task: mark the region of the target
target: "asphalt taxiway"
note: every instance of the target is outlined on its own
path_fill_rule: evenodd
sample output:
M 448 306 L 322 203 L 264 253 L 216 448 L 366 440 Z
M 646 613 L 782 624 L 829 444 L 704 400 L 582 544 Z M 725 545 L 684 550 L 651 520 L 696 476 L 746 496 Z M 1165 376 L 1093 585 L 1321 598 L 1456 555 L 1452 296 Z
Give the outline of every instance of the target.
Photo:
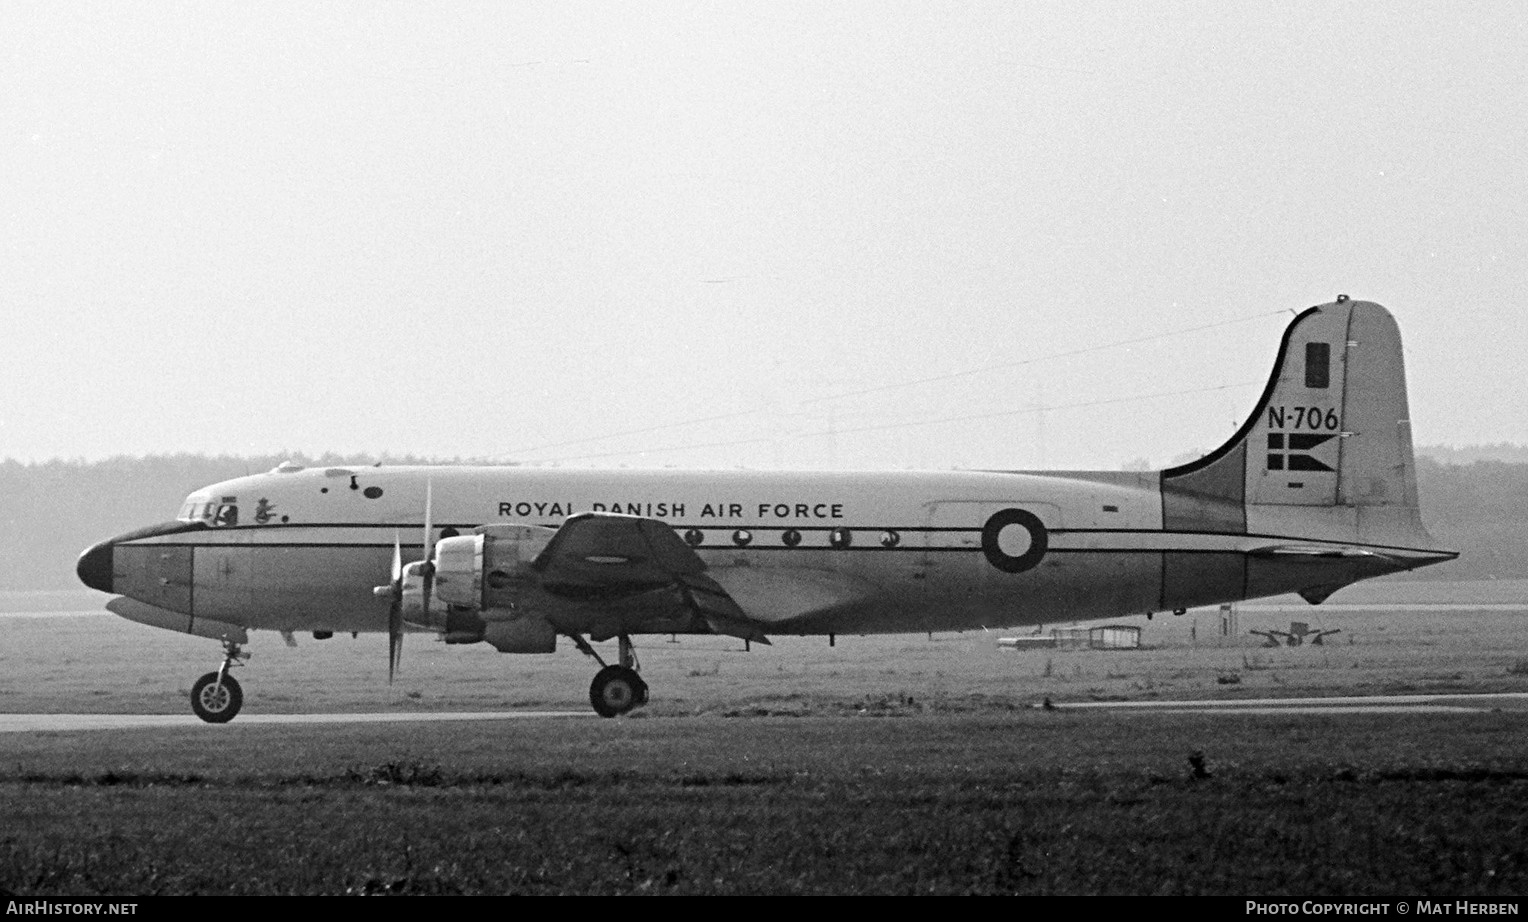
M 236 725 L 292 725 L 502 720 L 596 717 L 593 711 L 502 711 L 498 712 L 368 713 L 334 714 L 247 714 L 237 717 Z M 49 732 L 151 728 L 213 728 L 229 725 L 208 724 L 190 713 L 182 715 L 116 714 L 0 714 L 0 732 Z
M 1171 713 L 1260 714 L 1284 713 L 1293 714 L 1376 713 L 1454 713 L 1512 711 L 1528 713 L 1528 693 L 1498 693 L 1494 694 L 1432 694 L 1219 700 L 1164 700 L 1097 702 L 1061 702 L 1050 705 L 1055 710 L 1129 710 Z
M 1504 693 L 1496 694 L 1448 694 L 1221 700 L 1169 700 L 1047 703 L 1036 707 L 1059 711 L 1087 711 L 1110 710 L 1184 714 L 1325 714 L 1519 712 L 1528 714 L 1528 693 Z M 292 725 L 558 719 L 595 718 L 593 711 L 566 711 L 431 712 L 427 713 L 396 712 L 333 714 L 243 714 L 231 725 Z M 203 728 L 214 730 L 224 725 L 207 724 L 191 714 L 0 714 L 0 732 L 55 732 L 155 728 Z

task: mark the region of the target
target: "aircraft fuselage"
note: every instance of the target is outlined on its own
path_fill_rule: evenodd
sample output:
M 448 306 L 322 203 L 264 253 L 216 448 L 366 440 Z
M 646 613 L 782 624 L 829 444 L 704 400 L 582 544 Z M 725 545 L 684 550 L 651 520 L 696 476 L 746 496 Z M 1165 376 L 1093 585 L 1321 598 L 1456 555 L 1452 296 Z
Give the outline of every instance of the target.
M 1125 616 L 1276 594 L 1403 568 L 1392 561 L 1427 549 L 1385 545 L 1386 557 L 1282 560 L 1257 556 L 1255 550 L 1289 541 L 1351 547 L 1351 540 L 1324 539 L 1305 510 L 1297 534 L 1271 514 L 1248 521 L 1245 534 L 1164 528 L 1164 497 L 1157 473 L 1036 474 L 1001 472 L 924 473 L 591 471 L 499 467 L 339 468 L 272 472 L 219 483 L 187 498 L 190 507 L 237 509 L 232 524 L 181 523 L 160 533 L 121 537 L 89 551 L 80 566 L 87 583 L 196 620 L 276 631 L 386 631 L 388 606 L 371 589 L 387 580 L 395 541 L 406 561 L 421 558 L 427 485 L 431 495 L 434 538 L 502 522 L 558 527 L 569 514 L 604 512 L 658 519 L 671 526 L 733 594 L 754 599 L 767 633 L 799 634 L 943 631 Z M 103 582 L 102 554 L 109 555 L 109 581 Z

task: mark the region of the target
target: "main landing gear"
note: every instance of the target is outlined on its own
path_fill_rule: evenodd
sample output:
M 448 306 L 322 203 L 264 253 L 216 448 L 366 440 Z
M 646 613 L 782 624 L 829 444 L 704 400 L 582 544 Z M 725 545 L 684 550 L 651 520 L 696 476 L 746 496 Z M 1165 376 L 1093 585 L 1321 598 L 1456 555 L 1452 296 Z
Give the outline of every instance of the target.
M 649 691 L 647 684 L 638 674 L 639 665 L 629 635 L 619 635 L 619 665 L 608 665 L 581 635 L 573 634 L 572 639 L 580 650 L 600 663 L 602 667 L 590 685 L 590 701 L 595 711 L 604 718 L 619 716 L 647 703 Z
M 232 720 L 239 712 L 242 706 L 242 690 L 239 683 L 228 673 L 231 667 L 242 665 L 242 661 L 248 659 L 249 654 L 242 652 L 239 644 L 224 640 L 225 659 L 217 671 L 208 673 L 197 680 L 191 691 L 191 706 L 196 715 L 204 721 L 211 723 L 225 723 Z

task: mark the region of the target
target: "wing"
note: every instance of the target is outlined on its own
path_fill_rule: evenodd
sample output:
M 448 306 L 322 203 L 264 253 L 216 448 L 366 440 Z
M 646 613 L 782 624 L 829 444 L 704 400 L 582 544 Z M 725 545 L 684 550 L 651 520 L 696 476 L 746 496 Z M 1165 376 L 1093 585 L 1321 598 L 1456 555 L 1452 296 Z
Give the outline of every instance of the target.
M 586 513 L 569 517 L 530 566 L 540 575 L 541 589 L 554 596 L 606 609 L 619 621 L 682 622 L 686 617 L 697 618 L 714 632 L 768 642 L 765 637 L 721 587 L 706 572 L 706 564 L 665 523 L 654 519 L 602 513 Z M 595 635 L 606 633 L 595 627 Z
M 672 526 L 657 519 L 601 513 L 585 513 L 569 517 L 530 565 L 539 575 L 542 590 L 562 598 L 596 604 L 626 625 L 646 622 L 650 631 L 685 616 L 697 619 L 713 632 L 767 643 L 766 630 L 796 617 L 856 602 L 868 596 L 871 587 L 858 580 L 830 571 L 805 568 L 710 567 L 675 532 Z

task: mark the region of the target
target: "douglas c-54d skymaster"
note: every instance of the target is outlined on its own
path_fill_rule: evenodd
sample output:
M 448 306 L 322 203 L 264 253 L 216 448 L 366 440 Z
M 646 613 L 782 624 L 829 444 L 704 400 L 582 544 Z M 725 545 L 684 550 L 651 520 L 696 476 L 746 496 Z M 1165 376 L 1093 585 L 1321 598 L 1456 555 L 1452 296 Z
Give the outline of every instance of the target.
M 85 585 L 119 596 L 105 607 L 130 620 L 222 641 L 224 663 L 194 684 L 191 706 L 205 721 L 226 722 L 241 708 L 242 692 L 228 668 L 243 659 L 248 630 L 388 633 L 390 677 L 406 631 L 433 631 L 450 644 L 486 642 L 504 653 L 552 653 L 561 635 L 601 664 L 589 692 L 595 711 L 613 717 L 647 702 L 631 639 L 640 634 L 723 634 L 763 643 L 769 636 L 945 631 L 1127 616 L 1296 592 L 1314 605 L 1354 581 L 1453 559 L 1424 531 L 1419 512 L 1399 331 L 1384 307 L 1342 298 L 1300 313 L 1286 329 L 1270 379 L 1251 415 L 1228 442 L 1199 460 L 1157 472 L 748 472 L 555 470 L 512 467 L 279 468 L 206 487 L 188 496 L 178 520 L 121 535 L 85 550 L 76 568 Z M 589 643 L 618 639 L 617 662 L 607 665 Z

